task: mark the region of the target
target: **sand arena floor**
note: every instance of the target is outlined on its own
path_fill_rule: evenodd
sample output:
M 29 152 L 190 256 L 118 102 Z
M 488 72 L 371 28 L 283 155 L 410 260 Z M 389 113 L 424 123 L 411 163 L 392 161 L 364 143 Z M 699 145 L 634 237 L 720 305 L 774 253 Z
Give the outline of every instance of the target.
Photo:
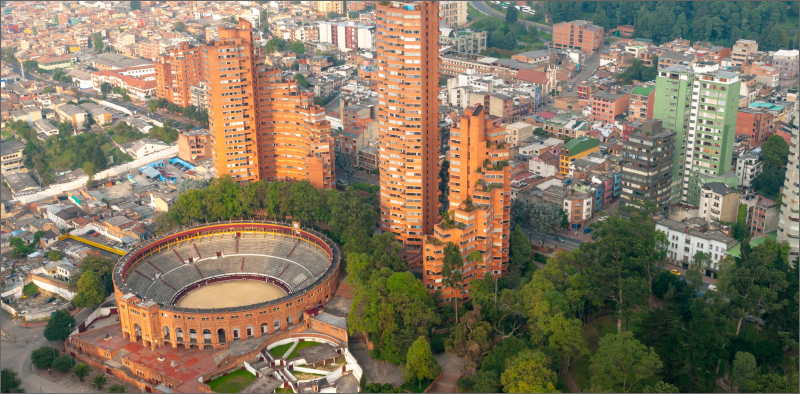
M 268 301 L 285 296 L 286 294 L 282 289 L 276 286 L 262 281 L 252 280 L 234 280 L 224 282 L 211 284 L 192 291 L 180 299 L 177 305 L 178 307 L 199 308 L 203 309 L 233 307 L 241 306 Z

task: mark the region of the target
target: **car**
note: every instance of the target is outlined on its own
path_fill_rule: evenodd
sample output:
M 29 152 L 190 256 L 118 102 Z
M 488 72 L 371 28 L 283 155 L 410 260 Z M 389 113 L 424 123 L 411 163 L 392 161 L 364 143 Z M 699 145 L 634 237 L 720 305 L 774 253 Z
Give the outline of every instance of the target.
M 61 299 L 57 299 L 52 303 L 57 304 L 58 304 L 62 302 L 63 300 Z
M 45 303 L 49 303 L 55 300 L 55 297 L 51 297 L 47 299 L 46 298 Z
M 603 216 L 599 218 L 598 221 L 603 221 L 607 219 L 607 216 Z
M 560 237 L 556 236 L 555 238 L 554 236 L 554 240 L 557 242 L 561 242 L 562 243 L 566 241 Z
M 92 234 L 92 237 L 96 237 L 99 236 L 99 233 L 96 233 Z
M 33 293 L 30 298 L 35 298 L 39 296 L 40 294 L 40 292 L 36 291 L 38 292 Z
M 584 228 L 584 233 L 587 234 L 591 233 L 594 230 L 591 228 L 586 228 L 585 230 Z
M 675 269 L 671 269 L 673 270 L 670 270 L 670 273 L 677 276 L 681 276 L 681 273 Z
M 130 114 L 127 114 L 127 113 L 122 116 L 125 117 L 130 116 Z
M 87 235 L 90 235 L 95 233 L 97 231 L 93 230 L 89 230 L 87 233 Z
M 26 310 L 22 310 L 24 311 L 19 312 L 20 315 L 30 313 Z

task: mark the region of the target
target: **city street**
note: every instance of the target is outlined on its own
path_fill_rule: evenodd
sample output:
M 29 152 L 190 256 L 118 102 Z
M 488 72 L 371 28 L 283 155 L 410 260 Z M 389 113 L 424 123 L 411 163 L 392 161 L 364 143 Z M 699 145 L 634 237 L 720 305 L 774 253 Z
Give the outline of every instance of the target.
M 8 367 L 17 372 L 19 377 L 22 381 L 22 386 L 28 393 L 43 392 L 71 392 L 75 393 L 90 392 L 85 386 L 77 387 L 68 387 L 57 382 L 52 382 L 35 374 L 32 369 L 31 352 L 43 346 L 53 346 L 53 342 L 48 341 L 43 337 L 44 327 L 25 328 L 19 326 L 19 321 L 8 318 L 5 312 L 0 317 L 0 327 L 9 338 L 16 338 L 16 342 L 8 341 L 4 338 L 0 345 L 0 363 L 4 368 Z M 75 315 L 76 322 L 82 322 L 94 311 L 87 308 Z
M 486 4 L 482 1 L 470 1 L 471 4 L 475 9 L 484 14 L 503 19 L 505 18 L 505 14 L 493 9 Z M 520 18 L 518 21 L 527 27 L 528 26 L 533 26 L 537 28 L 537 30 L 542 31 L 548 33 L 552 33 L 552 27 L 546 25 L 528 21 L 524 20 Z

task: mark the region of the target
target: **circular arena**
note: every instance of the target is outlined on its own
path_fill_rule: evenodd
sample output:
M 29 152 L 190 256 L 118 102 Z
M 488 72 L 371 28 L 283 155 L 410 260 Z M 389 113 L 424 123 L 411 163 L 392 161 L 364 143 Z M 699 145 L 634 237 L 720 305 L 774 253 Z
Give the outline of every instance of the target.
M 258 221 L 234 221 L 207 224 L 178 230 L 150 240 L 134 249 L 120 259 L 115 267 L 113 276 L 119 316 L 124 336 L 153 348 L 160 346 L 208 348 L 226 347 L 228 342 L 266 336 L 302 323 L 306 314 L 315 312 L 333 296 L 339 281 L 340 252 L 335 244 L 322 234 L 303 228 L 296 224 Z

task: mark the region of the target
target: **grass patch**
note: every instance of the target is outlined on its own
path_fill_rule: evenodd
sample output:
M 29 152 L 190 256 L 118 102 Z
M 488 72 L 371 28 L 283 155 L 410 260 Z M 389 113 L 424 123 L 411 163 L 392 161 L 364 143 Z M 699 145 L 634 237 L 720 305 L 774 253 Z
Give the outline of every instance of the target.
M 8 139 L 12 137 L 13 137 L 14 134 L 13 131 L 7 130 L 4 130 L 0 131 L 0 136 L 1 134 L 3 139 Z
M 491 18 L 500 20 L 498 19 L 500 18 L 495 18 L 484 14 L 479 11 L 472 6 L 471 3 L 468 3 L 468 20 L 471 21 L 484 19 Z
M 618 41 L 618 39 L 614 37 L 607 37 L 606 40 L 607 41 L 610 43 L 614 43 L 614 42 Z
M 417 382 L 406 382 L 401 385 L 400 388 L 413 393 L 421 393 L 427 389 L 432 382 L 432 380 L 425 379 L 421 383 Z
M 116 143 L 119 144 L 127 143 L 136 141 L 142 138 L 141 134 L 137 136 L 133 135 L 128 135 L 121 133 L 110 132 L 109 134 Z
M 552 41 L 552 34 L 543 31 L 539 31 L 537 35 L 546 41 Z
M 114 156 L 114 163 L 110 164 L 110 166 L 117 165 L 121 163 L 128 162 L 132 162 L 133 160 L 129 155 L 122 151 L 118 148 L 115 148 L 107 152 L 107 156 Z
M 283 356 L 289 349 L 293 344 L 293 341 L 292 343 L 282 344 L 284 345 L 277 346 L 269 350 L 270 354 L 277 359 L 279 359 L 283 357 Z
M 306 342 L 299 342 L 295 348 L 287 358 L 287 359 L 291 359 L 300 357 L 299 350 L 312 347 L 319 345 L 323 345 L 321 343 L 309 341 L 304 341 Z
M 313 373 L 294 371 L 296 370 L 292 370 L 291 372 L 293 376 L 294 376 L 299 380 L 312 380 L 320 377 L 324 377 L 326 375 Z
M 289 387 L 282 387 L 275 390 L 275 393 L 294 393 L 294 391 Z
M 256 376 L 245 370 L 238 370 L 229 374 L 215 379 L 208 383 L 211 389 L 219 393 L 237 393 L 256 379 Z
M 26 296 L 30 296 L 39 290 L 37 285 L 33 283 L 29 283 L 23 287 L 23 294 Z
M 739 336 L 744 338 L 747 341 L 754 342 L 759 342 L 768 339 L 768 334 L 766 330 L 762 329 L 759 331 L 754 323 L 749 322 L 745 321 L 740 331 Z M 758 335 L 758 340 L 756 341 L 756 335 Z M 743 326 L 746 325 L 747 327 Z
M 510 59 L 513 55 L 520 53 L 519 51 L 515 51 L 497 48 L 495 47 L 490 47 L 480 53 L 483 56 L 488 56 L 492 53 L 496 51 L 500 54 L 500 58 L 506 59 Z

